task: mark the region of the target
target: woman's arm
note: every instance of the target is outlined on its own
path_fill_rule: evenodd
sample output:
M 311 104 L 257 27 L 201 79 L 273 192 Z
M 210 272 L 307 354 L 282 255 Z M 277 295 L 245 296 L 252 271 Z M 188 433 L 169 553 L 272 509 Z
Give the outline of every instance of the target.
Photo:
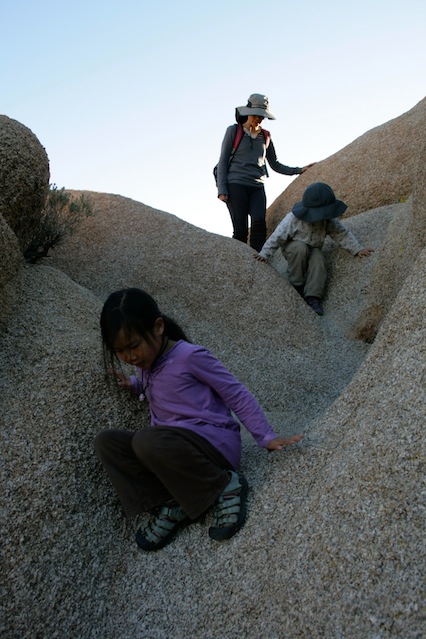
M 303 173 L 303 168 L 299 167 L 290 167 L 282 164 L 278 161 L 275 149 L 271 139 L 266 151 L 266 157 L 269 164 L 272 169 L 277 172 L 281 174 L 290 175 L 295 175 Z
M 316 163 L 311 163 L 303 167 L 291 167 L 281 164 L 277 159 L 275 148 L 271 139 L 268 148 L 267 146 L 266 157 L 269 164 L 273 170 L 277 172 L 282 174 L 289 175 L 302 174 Z

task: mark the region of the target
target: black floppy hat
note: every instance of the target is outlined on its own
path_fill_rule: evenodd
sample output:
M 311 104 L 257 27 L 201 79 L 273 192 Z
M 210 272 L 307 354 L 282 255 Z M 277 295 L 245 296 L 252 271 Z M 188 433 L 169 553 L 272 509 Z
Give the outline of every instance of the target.
M 343 201 L 337 200 L 333 191 L 329 185 L 321 182 L 316 182 L 307 187 L 303 195 L 302 201 L 294 204 L 292 211 L 295 216 L 300 219 L 309 222 L 313 222 L 330 219 L 341 216 L 348 207 Z

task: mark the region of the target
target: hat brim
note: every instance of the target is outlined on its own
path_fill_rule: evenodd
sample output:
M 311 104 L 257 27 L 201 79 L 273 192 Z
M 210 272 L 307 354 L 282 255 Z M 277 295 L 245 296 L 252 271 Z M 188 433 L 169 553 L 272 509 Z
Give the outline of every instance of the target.
M 272 120 L 277 119 L 266 109 L 253 107 L 253 108 L 245 106 L 237 107 L 239 115 L 243 116 L 256 115 Z
M 332 219 L 340 216 L 347 210 L 347 205 L 342 201 L 336 199 L 333 203 L 327 205 L 316 207 L 305 207 L 302 202 L 298 202 L 293 206 L 292 213 L 299 219 L 309 222 L 316 222 L 316 221 Z

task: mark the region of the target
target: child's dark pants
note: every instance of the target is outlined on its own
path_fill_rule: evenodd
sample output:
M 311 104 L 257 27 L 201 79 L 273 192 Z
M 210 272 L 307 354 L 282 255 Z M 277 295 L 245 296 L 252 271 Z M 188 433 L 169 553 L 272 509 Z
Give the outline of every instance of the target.
M 134 432 L 128 431 L 106 430 L 98 434 L 94 441 L 96 453 L 106 470 L 127 516 L 131 517 L 162 505 L 173 497 L 191 519 L 195 519 L 213 504 L 229 482 L 229 476 L 227 470 L 232 468 L 225 458 L 206 439 L 187 429 L 172 427 L 153 427 Z

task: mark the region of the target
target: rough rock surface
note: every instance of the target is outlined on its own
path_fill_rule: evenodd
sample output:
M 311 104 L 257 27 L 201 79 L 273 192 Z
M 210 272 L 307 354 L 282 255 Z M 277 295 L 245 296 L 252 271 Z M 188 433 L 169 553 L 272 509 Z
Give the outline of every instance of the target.
M 330 185 L 338 198 L 343 200 L 348 206 L 345 216 L 355 215 L 361 212 L 405 200 L 412 193 L 419 164 L 419 152 L 423 150 L 426 137 L 426 97 L 409 111 L 394 119 L 367 132 L 333 155 L 319 162 L 291 183 L 288 187 L 268 208 L 267 217 L 268 230 L 270 234 L 286 213 L 292 209 L 294 203 L 301 200 L 305 189 L 310 183 L 320 181 Z M 426 159 L 423 154 L 423 164 Z
M 5 222 L 4 218 L 0 215 L 0 253 L 1 257 L 0 268 L 0 291 L 4 287 L 17 272 L 22 264 L 23 258 L 16 235 L 14 234 L 9 225 Z M 1 319 L 2 311 L 0 308 L 0 321 Z
M 0 632 L 6 638 L 189 639 L 257 638 L 418 639 L 424 635 L 424 520 L 420 502 L 424 481 L 425 388 L 424 384 L 426 251 L 420 249 L 422 224 L 411 217 L 425 215 L 424 189 L 416 183 L 409 201 L 364 212 L 345 221 L 361 241 L 377 247 L 372 259 L 355 259 L 329 241 L 325 248 L 330 277 L 323 318 L 316 317 L 284 279 L 284 259 L 277 255 L 272 268 L 254 261 L 251 249 L 233 240 L 211 235 L 170 215 L 122 197 L 92 193 L 96 213 L 43 264 L 20 268 L 9 276 L 8 324 L 0 336 L 1 455 L 2 569 L 2 606 Z M 112 289 L 139 285 L 153 294 L 164 311 L 176 317 L 195 341 L 207 345 L 256 395 L 272 421 L 283 434 L 304 431 L 304 442 L 281 453 L 267 455 L 245 432 L 242 468 L 250 483 L 248 520 L 245 527 L 230 541 L 217 544 L 206 535 L 212 514 L 183 530 L 171 544 L 156 554 L 138 552 L 133 533 L 143 520 L 128 522 L 92 449 L 92 438 L 101 428 L 137 428 L 148 425 L 147 406 L 117 392 L 105 382 L 98 323 L 102 302 Z M 385 282 L 392 258 L 387 249 L 390 229 L 406 224 L 411 257 L 393 280 L 402 279 L 372 345 L 350 337 L 355 320 L 369 304 L 373 276 L 380 263 Z
M 50 175 L 48 158 L 45 150 L 34 133 L 24 125 L 4 115 L 0 115 L 0 213 L 13 230 L 19 241 L 21 247 L 25 249 L 31 236 L 34 225 L 37 225 L 48 192 Z
M 381 321 L 392 305 L 397 295 L 405 281 L 419 252 L 426 245 L 426 146 L 424 146 L 418 155 L 418 165 L 415 175 L 414 195 L 408 199 L 406 204 L 394 205 L 396 213 L 388 227 L 379 259 L 375 263 L 371 278 L 367 299 L 366 306 L 359 315 L 354 326 L 354 334 L 369 340 L 374 339 Z

